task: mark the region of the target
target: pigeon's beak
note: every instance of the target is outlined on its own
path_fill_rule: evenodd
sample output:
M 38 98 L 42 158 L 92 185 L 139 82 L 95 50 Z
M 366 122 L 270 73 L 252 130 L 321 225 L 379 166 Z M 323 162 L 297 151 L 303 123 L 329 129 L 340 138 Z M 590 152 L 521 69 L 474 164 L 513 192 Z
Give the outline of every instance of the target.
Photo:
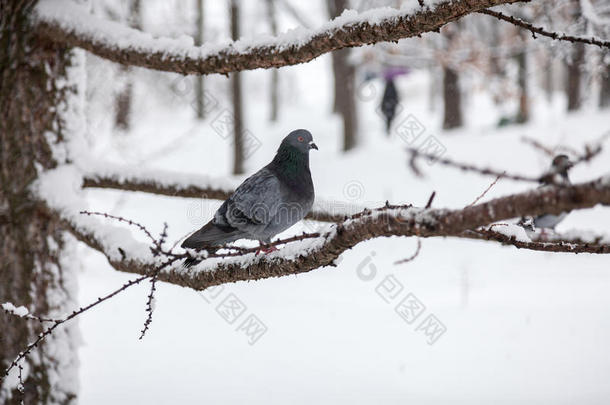
M 309 149 L 313 149 L 318 150 L 318 148 L 316 144 L 312 142 L 309 145 Z

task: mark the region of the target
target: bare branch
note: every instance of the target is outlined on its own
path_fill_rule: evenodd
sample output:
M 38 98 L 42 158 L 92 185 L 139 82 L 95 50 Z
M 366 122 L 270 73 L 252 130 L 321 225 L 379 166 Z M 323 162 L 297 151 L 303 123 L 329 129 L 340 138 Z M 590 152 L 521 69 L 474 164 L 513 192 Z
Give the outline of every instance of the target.
M 47 337 L 52 334 L 55 329 L 61 325 L 105 301 L 108 300 L 126 289 L 145 280 L 149 276 L 141 276 L 124 284 L 119 288 L 112 292 L 104 296 L 97 299 L 97 300 L 86 306 L 74 311 L 64 318 L 56 321 L 50 326 L 42 331 L 34 341 L 27 345 L 27 346 L 24 350 L 20 352 L 13 362 L 8 366 L 3 375 L 0 375 L 0 383 L 5 378 L 14 367 L 19 367 L 19 363 Z
M 340 49 L 417 36 L 427 32 L 438 31 L 441 27 L 466 15 L 489 7 L 519 2 L 523 0 L 460 0 L 445 2 L 432 7 L 422 8 L 415 11 L 409 8 L 402 10 L 374 9 L 356 15 L 346 14 L 315 29 L 299 29 L 298 36 L 291 32 L 269 39 L 252 41 L 242 40 L 219 45 L 213 44 L 198 47 L 186 44 L 183 39 L 154 38 L 149 34 L 123 26 L 118 23 L 99 19 L 88 13 L 87 9 L 72 2 L 43 0 L 37 5 L 35 21 L 39 35 L 69 46 L 80 47 L 106 59 L 122 64 L 184 74 L 198 74 L 227 73 L 260 68 L 274 68 L 308 62 L 325 53 Z
M 522 28 L 529 30 L 534 38 L 536 38 L 536 34 L 554 39 L 554 40 L 565 41 L 575 43 L 582 43 L 592 45 L 596 45 L 602 48 L 610 49 L 610 41 L 598 39 L 594 37 L 588 38 L 578 37 L 547 31 L 540 27 L 537 27 L 520 19 L 496 11 L 484 9 L 476 12 L 489 15 Z
M 397 265 L 402 264 L 413 261 L 419 254 L 421 250 L 422 242 L 421 244 L 421 239 L 417 238 L 417 246 L 415 251 L 412 255 L 408 257 L 395 262 L 394 264 Z
M 610 254 L 610 244 L 597 243 L 593 243 L 575 239 L 558 240 L 554 239 L 549 241 L 535 241 L 527 242 L 517 240 L 515 236 L 511 236 L 489 229 L 478 229 L 464 232 L 464 236 L 470 238 L 484 240 L 490 240 L 497 241 L 505 245 L 511 245 L 520 248 L 531 250 L 551 252 L 580 253 L 606 254 Z
M 554 157 L 560 153 L 565 153 L 571 155 L 578 162 L 590 160 L 600 153 L 601 153 L 603 144 L 610 136 L 610 131 L 606 131 L 594 141 L 584 145 L 582 153 L 571 147 L 566 145 L 558 145 L 551 147 L 543 144 L 537 140 L 526 136 L 521 137 L 522 142 L 529 144 L 550 158 Z
M 552 159 L 555 156 L 562 151 L 576 156 L 579 153 L 573 149 L 573 148 L 561 145 L 556 147 L 552 148 L 543 144 L 535 139 L 529 137 L 523 136 L 521 139 L 521 141 L 528 144 L 532 146 L 543 153 L 548 157 Z
M 443 165 L 459 169 L 463 171 L 472 172 L 484 175 L 492 175 L 498 178 L 503 178 L 517 181 L 532 182 L 537 183 L 544 182 L 549 184 L 554 182 L 554 172 L 549 172 L 545 173 L 538 177 L 527 176 L 518 174 L 512 174 L 502 171 L 490 168 L 483 168 L 467 163 L 457 162 L 447 158 L 440 157 L 422 152 L 414 148 L 405 149 L 410 153 L 409 165 L 415 175 L 421 177 L 423 174 L 417 165 L 417 158 L 422 157 Z M 585 145 L 583 153 L 577 156 L 573 162 L 574 165 L 590 161 L 601 153 L 603 149 L 601 142 L 594 145 Z
M 503 175 L 499 175 L 473 202 L 467 205 L 467 207 L 473 206 L 474 205 L 480 201 L 500 179 L 502 176 Z
M 467 171 L 485 175 L 491 175 L 496 177 L 500 177 L 517 181 L 533 182 L 538 183 L 541 179 L 538 177 L 533 177 L 515 174 L 509 174 L 504 171 L 500 171 L 490 168 L 481 168 L 471 164 L 456 162 L 452 160 L 421 152 L 414 148 L 407 148 L 407 151 L 411 153 L 409 164 L 415 175 L 421 177 L 423 174 L 417 165 L 417 158 L 422 157 L 443 165 L 459 169 L 463 171 Z

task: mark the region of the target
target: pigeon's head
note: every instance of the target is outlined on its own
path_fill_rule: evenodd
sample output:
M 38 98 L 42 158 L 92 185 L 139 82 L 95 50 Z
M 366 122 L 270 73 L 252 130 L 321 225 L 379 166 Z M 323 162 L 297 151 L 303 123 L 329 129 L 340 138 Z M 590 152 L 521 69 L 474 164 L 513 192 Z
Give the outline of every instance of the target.
M 317 145 L 313 142 L 313 138 L 310 132 L 306 130 L 302 129 L 298 129 L 289 133 L 283 140 L 280 146 L 280 150 L 281 149 L 288 147 L 294 148 L 303 153 L 307 154 L 310 149 L 314 149 L 318 150 Z
M 552 162 L 552 167 L 555 172 L 559 173 L 563 173 L 568 171 L 573 165 L 568 156 L 564 154 L 562 154 L 555 157 Z

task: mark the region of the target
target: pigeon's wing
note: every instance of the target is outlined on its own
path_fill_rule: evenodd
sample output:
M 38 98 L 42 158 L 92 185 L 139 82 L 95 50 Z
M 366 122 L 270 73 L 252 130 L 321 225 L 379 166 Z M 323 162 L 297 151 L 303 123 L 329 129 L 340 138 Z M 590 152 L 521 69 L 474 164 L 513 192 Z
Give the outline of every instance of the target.
M 277 177 L 268 168 L 264 168 L 247 179 L 238 187 L 234 193 L 220 208 L 216 213 L 214 221 L 220 225 L 227 225 L 245 231 L 254 231 L 258 228 L 264 228 L 270 223 L 277 213 L 282 203 L 282 197 L 280 183 Z

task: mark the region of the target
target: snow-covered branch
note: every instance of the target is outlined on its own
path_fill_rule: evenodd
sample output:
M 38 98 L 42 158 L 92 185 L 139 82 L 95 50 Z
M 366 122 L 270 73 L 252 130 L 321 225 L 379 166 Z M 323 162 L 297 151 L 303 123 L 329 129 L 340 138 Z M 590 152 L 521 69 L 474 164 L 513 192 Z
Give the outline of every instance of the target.
M 106 168 L 102 171 L 89 172 L 83 179 L 83 188 L 103 188 L 141 192 L 177 197 L 224 200 L 229 198 L 239 183 L 238 179 L 229 179 L 225 178 L 219 179 L 203 176 L 186 175 L 162 171 L 133 172 L 125 168 L 114 170 Z M 325 222 L 340 222 L 347 216 L 358 211 L 363 207 L 348 207 L 346 203 L 335 203 L 318 199 L 312 211 L 308 214 L 307 219 Z
M 155 194 L 188 198 L 216 199 L 223 200 L 229 197 L 240 183 L 240 178 L 215 178 L 204 175 L 191 175 L 168 171 L 132 168 L 107 164 L 95 163 L 93 167 L 88 167 L 84 175 L 82 187 L 87 188 L 104 188 L 151 193 Z
M 307 62 L 323 54 L 334 50 L 417 36 L 427 32 L 438 31 L 441 27 L 466 15 L 494 6 L 519 2 L 524 0 L 426 0 L 423 7 L 413 0 L 399 9 L 380 8 L 358 13 L 354 11 L 345 11 L 341 16 L 314 29 L 297 28 L 275 37 L 265 37 L 194 46 L 194 40 L 187 36 L 175 39 L 154 37 L 147 33 L 126 27 L 118 23 L 100 19 L 90 14 L 86 8 L 68 0 L 41 0 L 36 8 L 35 23 L 39 34 L 66 45 L 83 48 L 99 56 L 118 63 L 184 74 L 205 74 L 218 73 L 225 74 L 238 71 L 286 66 Z
M 0 304 L 0 307 L 6 314 L 26 319 L 35 320 L 42 323 L 45 322 L 56 322 L 56 320 L 47 318 L 40 317 L 33 314 L 24 306 L 17 306 L 10 302 L 7 302 Z
M 342 253 L 363 241 L 383 236 L 415 236 L 424 237 L 447 236 L 473 238 L 472 232 L 495 222 L 523 216 L 534 216 L 546 213 L 555 214 L 572 210 L 592 207 L 598 204 L 610 205 L 610 175 L 594 181 L 566 187 L 547 187 L 500 198 L 458 210 L 416 208 L 411 206 L 387 206 L 355 214 L 341 223 L 330 225 L 316 237 L 292 238 L 293 242 L 276 252 L 260 257 L 248 251 L 229 257 L 212 257 L 204 260 L 201 264 L 189 269 L 182 268 L 177 261 L 158 272 L 158 280 L 196 289 L 204 289 L 210 286 L 239 281 L 254 280 L 300 273 L 336 264 Z M 121 249 L 121 257 L 117 258 L 117 253 L 106 249 L 100 241 L 95 228 L 86 229 L 81 226 L 73 226 L 71 220 L 64 220 L 68 229 L 80 240 L 105 254 L 118 270 L 150 276 L 153 267 L 158 265 L 158 261 L 131 258 Z M 482 238 L 512 244 L 518 247 L 536 250 L 572 252 L 609 253 L 610 249 L 606 246 L 595 251 L 570 248 L 558 248 L 559 244 L 521 241 L 508 235 L 491 237 L 481 230 Z

